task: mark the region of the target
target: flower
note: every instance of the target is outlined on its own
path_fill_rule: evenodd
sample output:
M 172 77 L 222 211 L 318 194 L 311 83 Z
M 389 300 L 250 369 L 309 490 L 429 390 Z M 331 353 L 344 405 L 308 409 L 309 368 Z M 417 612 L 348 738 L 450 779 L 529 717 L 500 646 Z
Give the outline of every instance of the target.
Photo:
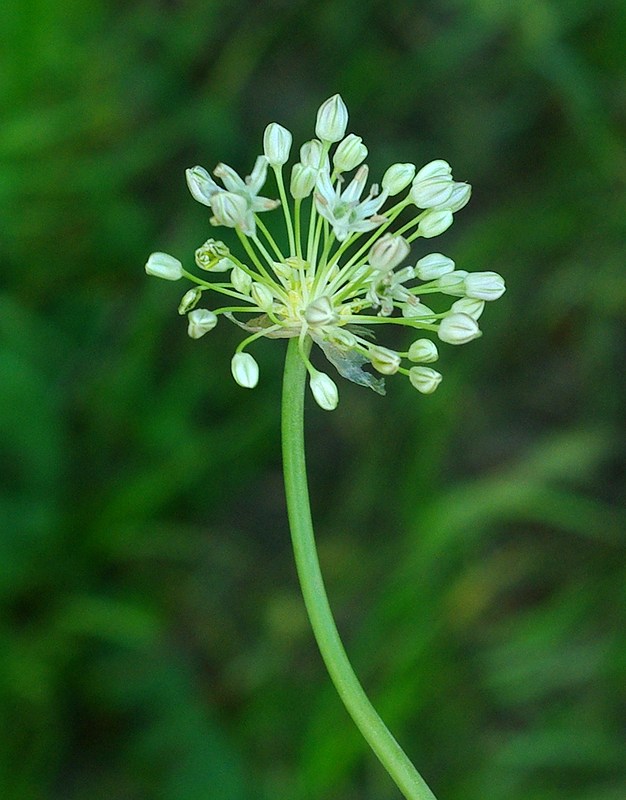
M 220 316 L 228 318 L 247 333 L 230 362 L 233 377 L 240 386 L 253 389 L 259 381 L 259 365 L 247 350 L 258 338 L 297 338 L 313 396 L 322 409 L 333 410 L 340 400 L 337 383 L 310 363 L 310 344 L 314 342 L 342 377 L 384 395 L 384 376 L 402 374 L 419 393 L 431 394 L 443 380 L 441 374 L 427 365 L 440 358 L 433 338 L 417 338 L 406 353 L 398 352 L 377 343 L 374 332 L 379 324 L 395 324 L 456 346 L 481 337 L 478 321 L 487 302 L 498 299 L 505 290 L 504 279 L 494 271 L 470 272 L 457 268 L 453 260 L 439 252 L 418 254 L 417 262 L 408 263 L 413 242 L 442 234 L 453 222 L 454 216 L 470 199 L 471 186 L 453 180 L 451 166 L 440 158 L 417 170 L 413 163 L 394 163 L 383 173 L 381 193 L 375 183 L 363 199 L 368 178 L 367 149 L 358 135 L 345 133 L 349 115 L 340 95 L 333 95 L 318 110 L 314 138 L 304 143 L 290 172 L 289 190 L 295 206 L 291 210 L 283 177 L 292 147 L 292 133 L 276 122 L 267 126 L 263 139 L 263 155 L 258 156 L 251 174 L 244 180 L 228 165 L 220 164 L 213 171 L 221 186 L 200 166 L 185 171 L 192 197 L 212 210 L 211 224 L 234 229 L 243 246 L 237 254 L 222 241 L 211 238 L 195 250 L 194 259 L 203 276 L 186 272 L 178 259 L 165 253 L 152 253 L 145 267 L 148 274 L 175 281 L 185 276 L 194 282 L 179 304 L 179 314 L 186 315 L 189 335 L 196 340 L 215 327 Z M 281 197 L 286 236 L 277 242 L 268 229 L 257 221 L 257 214 L 277 208 L 280 202 L 261 195 L 270 165 Z M 195 308 L 199 300 L 222 295 L 226 302 L 211 308 Z M 441 296 L 431 308 L 430 294 Z M 383 208 L 390 198 L 394 199 L 383 213 Z M 343 177 L 356 168 L 352 178 Z
M 187 183 L 193 197 L 204 205 L 210 206 L 214 214 L 210 221 L 214 225 L 222 225 L 239 229 L 247 236 L 255 236 L 256 229 L 254 213 L 275 209 L 281 202 L 258 195 L 265 182 L 269 161 L 267 155 L 261 155 L 257 158 L 251 174 L 243 179 L 228 165 L 221 163 L 214 169 L 214 174 L 221 179 L 225 188 L 220 187 L 203 167 L 197 166 L 186 170 Z
M 364 165 L 357 170 L 356 175 L 342 192 L 340 180 L 334 187 L 328 170 L 322 170 L 318 176 L 315 195 L 315 202 L 318 213 L 330 222 L 337 240 L 343 243 L 351 233 L 371 231 L 385 221 L 385 217 L 375 216 L 387 198 L 386 191 L 377 197 L 378 187 L 374 185 L 365 200 L 359 201 L 368 178 L 368 167 Z

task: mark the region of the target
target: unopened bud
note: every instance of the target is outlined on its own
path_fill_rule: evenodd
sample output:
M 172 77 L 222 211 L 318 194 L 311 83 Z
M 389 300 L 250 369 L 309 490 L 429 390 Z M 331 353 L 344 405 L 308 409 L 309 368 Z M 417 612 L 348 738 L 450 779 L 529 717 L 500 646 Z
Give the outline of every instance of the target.
M 454 213 L 455 213 L 464 207 L 469 201 L 471 194 L 471 185 L 467 183 L 455 182 L 453 190 L 450 196 L 446 202 L 444 207 Z
M 339 172 L 349 171 L 355 168 L 364 161 L 368 153 L 367 147 L 362 142 L 362 138 L 354 134 L 350 134 L 339 143 L 333 157 L 333 162 L 336 169 Z
M 318 111 L 315 132 L 317 137 L 324 142 L 338 142 L 343 138 L 347 126 L 348 118 L 348 111 L 344 102 L 339 94 L 335 94 L 321 105 Z
M 369 350 L 369 358 L 372 365 L 379 373 L 386 375 L 396 374 L 401 363 L 401 357 L 395 352 L 383 347 L 371 347 Z
M 453 296 L 462 297 L 466 296 L 466 285 L 465 283 L 468 272 L 464 270 L 455 270 L 455 271 L 447 273 L 438 278 L 436 282 L 437 287 L 441 293 Z
M 271 290 L 264 284 L 253 282 L 251 288 L 251 295 L 252 299 L 261 310 L 266 311 L 270 310 L 274 302 L 274 296 Z
M 410 251 L 410 244 L 401 236 L 390 234 L 384 234 L 372 247 L 369 252 L 368 259 L 368 263 L 374 268 L 382 272 L 386 272 L 398 266 L 408 255 Z
M 382 180 L 382 187 L 390 196 L 394 196 L 402 191 L 410 184 L 414 177 L 416 168 L 412 163 L 398 163 L 390 166 L 386 171 Z
M 447 207 L 446 202 L 452 194 L 454 188 L 454 184 L 449 176 L 440 176 L 417 182 L 418 181 L 414 181 L 410 194 L 411 199 L 417 207 L 423 209 L 439 207 Z
M 231 370 L 233 377 L 238 384 L 245 388 L 253 388 L 257 385 L 259 376 L 259 368 L 257 363 L 253 357 L 249 354 L 244 352 L 239 352 L 234 355 L 231 362 Z
M 338 390 L 336 385 L 332 379 L 327 375 L 321 372 L 315 371 L 311 377 L 309 384 L 313 395 L 316 401 L 321 408 L 328 411 L 333 410 L 337 407 L 338 401 Z
M 182 298 L 178 308 L 178 312 L 180 315 L 184 315 L 193 309 L 197 304 L 202 294 L 202 290 L 198 285 L 185 293 Z
M 441 159 L 437 159 L 430 162 L 420 169 L 415 176 L 414 183 L 416 183 L 436 177 L 440 177 L 451 176 L 452 169 L 447 161 Z
M 492 272 L 477 272 L 475 273 L 469 273 L 465 279 L 465 288 L 467 297 L 488 301 L 492 301 L 501 297 L 505 291 L 505 283 L 503 278 L 498 273 Z
M 238 266 L 234 266 L 230 276 L 231 283 L 235 289 L 237 291 L 242 294 L 247 295 L 250 291 L 252 283 L 252 279 L 250 275 Z
M 318 327 L 335 323 L 338 318 L 336 311 L 329 297 L 327 296 L 321 296 L 312 301 L 306 308 L 304 315 L 307 323 L 313 327 Z
M 411 344 L 408 354 L 408 359 L 413 362 L 428 363 L 435 362 L 439 356 L 436 345 L 429 339 L 422 338 L 417 340 Z
M 216 325 L 218 320 L 217 316 L 210 310 L 201 308 L 191 311 L 188 315 L 188 334 L 192 339 L 197 339 L 213 329 Z
M 270 123 L 266 128 L 264 134 L 264 151 L 269 163 L 272 167 L 279 167 L 283 165 L 288 161 L 292 142 L 292 133 L 278 123 Z
M 434 392 L 442 381 L 442 375 L 437 371 L 428 367 L 412 367 L 409 371 L 409 379 L 413 387 L 423 394 L 430 394 Z
M 415 274 L 418 279 L 425 281 L 434 280 L 454 270 L 455 262 L 449 258 L 440 253 L 432 253 L 418 260 L 415 269 Z
M 452 303 L 451 310 L 452 312 L 466 314 L 476 320 L 478 320 L 482 314 L 485 306 L 485 301 L 468 297 L 464 297 Z
M 457 345 L 465 344 L 481 336 L 481 332 L 476 321 L 468 315 L 460 313 L 454 313 L 445 317 L 441 322 L 438 329 L 438 335 L 439 339 L 447 343 Z
M 181 278 L 183 274 L 183 269 L 182 264 L 179 260 L 168 254 L 160 252 L 155 252 L 150 255 L 148 260 L 145 265 L 145 270 L 147 274 L 167 280 L 177 280 Z
M 446 231 L 453 224 L 453 216 L 452 212 L 446 209 L 442 210 L 430 209 L 419 222 L 418 227 L 418 234 L 425 238 L 432 238 Z
M 306 166 L 301 163 L 296 163 L 292 169 L 290 185 L 290 192 L 294 199 L 303 199 L 309 196 L 315 186 L 317 174 L 316 170 L 310 166 Z

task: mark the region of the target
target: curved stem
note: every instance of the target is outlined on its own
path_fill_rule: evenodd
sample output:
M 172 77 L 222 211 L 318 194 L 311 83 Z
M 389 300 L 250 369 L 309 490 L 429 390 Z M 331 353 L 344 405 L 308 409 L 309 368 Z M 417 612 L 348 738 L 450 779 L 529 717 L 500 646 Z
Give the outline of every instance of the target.
M 408 800 L 435 800 L 434 796 L 369 701 L 351 666 L 339 636 L 328 601 L 317 555 L 309 502 L 304 445 L 304 393 L 306 381 L 306 368 L 298 351 L 298 341 L 294 338 L 289 341 L 284 373 L 282 411 L 282 430 L 283 464 L 288 513 L 297 570 L 306 607 L 317 643 L 331 678 L 343 702 L 355 723 L 404 796 Z

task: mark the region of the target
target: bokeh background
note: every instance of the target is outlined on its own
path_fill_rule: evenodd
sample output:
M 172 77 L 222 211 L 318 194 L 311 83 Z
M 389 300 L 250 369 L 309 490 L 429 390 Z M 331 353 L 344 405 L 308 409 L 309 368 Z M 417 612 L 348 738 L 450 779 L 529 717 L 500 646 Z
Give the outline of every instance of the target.
M 304 615 L 292 562 L 280 475 L 279 410 L 283 342 L 258 343 L 262 382 L 254 393 L 239 389 L 229 377 L 229 359 L 241 333 L 225 323 L 199 342 L 189 340 L 176 310 L 180 286 L 146 278 L 142 264 L 153 249 L 189 257 L 210 232 L 205 211 L 186 191 L 183 168 L 225 160 L 245 174 L 254 162 L 266 122 L 279 120 L 305 141 L 321 100 L 340 90 L 351 109 L 350 130 L 365 137 L 374 177 L 395 161 L 450 160 L 458 177 L 474 184 L 473 200 L 442 238 L 413 250 L 417 254 L 440 249 L 469 270 L 495 270 L 507 277 L 508 293 L 484 312 L 484 338 L 464 348 L 442 348 L 444 382 L 435 395 L 422 398 L 403 379 L 389 379 L 386 399 L 341 380 L 341 403 L 333 415 L 309 406 L 310 472 L 320 551 L 333 606 L 354 663 L 374 702 L 442 800 L 622 800 L 626 795 L 623 712 L 625 695 L 623 445 L 626 204 L 626 6 L 619 0 L 420 0 L 414 3 L 370 0 L 129 0 L 4 0 L 1 13 L 0 238 L 3 286 L 0 295 L 0 797 L 7 800 L 392 800 L 399 795 L 361 740 L 328 682 Z

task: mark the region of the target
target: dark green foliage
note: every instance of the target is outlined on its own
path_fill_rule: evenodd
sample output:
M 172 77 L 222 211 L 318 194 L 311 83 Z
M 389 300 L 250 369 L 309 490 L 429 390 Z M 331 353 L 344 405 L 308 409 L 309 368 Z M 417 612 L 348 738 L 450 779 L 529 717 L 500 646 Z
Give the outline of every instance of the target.
M 164 249 L 186 259 L 210 233 L 204 210 L 187 195 L 183 168 L 223 160 L 244 172 L 252 165 L 267 121 L 281 121 L 301 140 L 310 136 L 317 105 L 340 90 L 351 111 L 350 129 L 364 137 L 375 176 L 391 162 L 446 158 L 475 188 L 473 200 L 444 237 L 420 246 L 422 254 L 440 249 L 469 270 L 496 270 L 506 277 L 509 291 L 483 317 L 484 338 L 463 348 L 442 348 L 443 384 L 432 398 L 419 396 L 401 378 L 389 379 L 386 399 L 340 381 L 341 403 L 333 415 L 309 408 L 311 482 L 323 565 L 346 644 L 374 702 L 442 800 L 621 800 L 626 794 L 622 741 L 625 674 L 623 469 L 625 246 L 626 8 L 622 2 L 455 0 L 412 3 L 346 0 L 137 2 L 4 0 L 0 65 L 0 255 L 4 280 L 0 300 L 0 797 L 10 800 L 390 800 L 398 794 L 363 744 L 328 683 L 302 609 L 292 563 L 281 488 L 278 425 L 282 342 L 260 342 L 261 386 L 247 393 L 230 379 L 229 359 L 240 332 L 223 324 L 199 343 L 189 340 L 175 309 L 183 287 L 146 278 L 142 267 L 150 250 Z

